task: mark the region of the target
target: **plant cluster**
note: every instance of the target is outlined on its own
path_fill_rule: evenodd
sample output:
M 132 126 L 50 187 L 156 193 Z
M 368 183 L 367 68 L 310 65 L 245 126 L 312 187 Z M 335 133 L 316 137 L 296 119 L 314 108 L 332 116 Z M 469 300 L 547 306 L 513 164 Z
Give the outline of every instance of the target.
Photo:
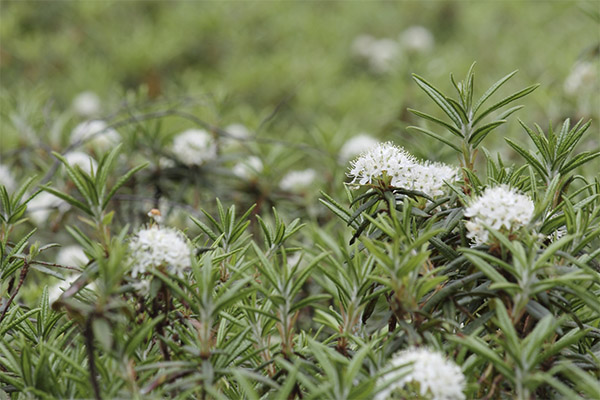
M 70 149 L 54 155 L 56 162 L 47 178 L 0 184 L 0 398 L 22 399 L 35 398 L 362 399 L 520 399 L 599 398 L 600 384 L 600 181 L 577 173 L 600 155 L 598 150 L 579 152 L 578 146 L 591 123 L 565 121 L 559 129 L 541 127 L 520 121 L 535 150 L 507 138 L 507 142 L 526 162 L 514 167 L 481 146 L 484 140 L 522 107 L 512 103 L 536 90 L 535 84 L 491 103 L 496 92 L 516 73 L 506 75 L 476 99 L 473 66 L 461 82 L 451 78 L 457 97 L 447 95 L 416 74 L 414 81 L 438 106 L 440 116 L 410 109 L 427 124 L 410 129 L 430 136 L 456 154 L 456 166 L 420 160 L 392 143 L 372 143 L 345 167 L 348 177 L 344 200 L 323 190 L 320 201 L 331 213 L 304 223 L 270 207 L 274 194 L 258 190 L 256 205 L 226 207 L 210 193 L 206 170 L 229 139 L 244 144 L 244 132 L 211 126 L 178 109 L 152 113 L 152 119 L 177 113 L 202 127 L 178 134 L 164 157 L 117 172 L 124 165 L 120 145 L 104 151 L 116 137 L 111 126 L 98 121 L 76 129 Z M 45 258 L 58 244 L 39 244 L 32 222 L 36 198 L 53 195 L 52 213 L 76 212 L 78 221 L 53 228 L 67 231 L 83 252 L 54 263 Z M 209 193 L 182 208 L 192 224 L 181 231 L 161 210 L 162 192 L 194 183 Z M 142 177 L 156 188 L 155 204 L 144 211 L 144 222 L 117 217 L 128 212 L 119 202 L 119 194 L 135 192 L 136 180 Z M 55 297 L 44 283 L 35 301 L 19 300 L 23 290 L 41 276 L 51 276 L 67 282 Z M 263 166 L 249 159 L 237 169 L 239 179 L 249 185 L 238 193 L 256 194 Z M 284 193 L 304 193 L 316 177 L 314 169 L 288 175 L 280 184 Z M 69 160 L 69 150 L 93 143 L 95 159 Z M 145 125 L 140 135 L 158 138 L 159 123 Z M 52 185 L 49 178 L 60 173 L 69 178 Z M 307 204 L 313 199 L 297 195 Z

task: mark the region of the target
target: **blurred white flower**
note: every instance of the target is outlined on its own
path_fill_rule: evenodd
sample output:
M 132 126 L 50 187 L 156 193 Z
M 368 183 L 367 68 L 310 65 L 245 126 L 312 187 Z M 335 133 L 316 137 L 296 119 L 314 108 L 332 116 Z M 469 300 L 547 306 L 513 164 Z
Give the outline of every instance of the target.
M 121 141 L 121 137 L 115 129 L 109 128 L 106 122 L 101 120 L 89 120 L 81 123 L 75 127 L 71 134 L 70 140 L 72 144 L 77 143 L 81 141 L 85 141 L 87 145 L 91 148 L 97 149 L 101 151 L 106 151 Z
M 65 291 L 82 275 L 78 274 L 71 274 L 73 275 L 66 276 L 64 280 L 57 283 L 51 286 L 49 286 L 48 290 L 49 296 L 49 300 L 50 304 L 54 303 L 62 294 Z M 91 282 L 85 286 L 86 289 L 91 290 L 97 290 L 96 282 Z
M 249 131 L 245 125 L 238 123 L 228 125 L 224 130 L 231 136 L 231 139 L 238 140 L 244 140 L 250 137 L 251 135 L 250 131 Z
M 504 229 L 507 231 L 512 231 L 528 224 L 533 216 L 534 210 L 534 204 L 530 197 L 506 185 L 487 188 L 482 194 L 471 202 L 465 210 L 464 215 L 471 218 L 465 225 L 468 231 L 467 237 L 473 240 L 475 244 L 483 244 L 488 242 L 489 238 L 489 233 L 486 228 L 482 225 L 484 223 L 496 230 Z
M 77 151 L 73 151 L 68 153 L 64 156 L 69 164 L 74 167 L 77 166 L 87 173 L 91 175 L 92 171 L 96 171 L 97 165 L 96 161 L 89 155 L 83 152 Z
M 457 179 L 458 173 L 456 169 L 441 163 L 420 162 L 413 156 L 402 148 L 394 145 L 388 141 L 371 147 L 355 160 L 351 162 L 351 168 L 348 175 L 353 178 L 352 183 L 360 185 L 375 184 L 386 175 L 390 180 L 391 186 L 404 189 L 420 191 L 432 197 L 442 195 L 445 181 L 453 182 Z
M 431 32 L 426 28 L 422 26 L 411 26 L 399 35 L 399 40 L 401 44 L 406 50 L 416 52 L 428 52 L 433 48 L 434 44 L 434 38 Z
M 198 129 L 189 129 L 179 134 L 174 138 L 173 147 L 173 151 L 175 155 L 180 161 L 189 166 L 201 165 L 208 161 L 215 159 L 217 155 L 217 147 L 211 134 L 204 130 Z
M 378 39 L 372 45 L 372 49 L 369 58 L 369 66 L 374 72 L 381 73 L 387 72 L 391 70 L 396 59 L 399 55 L 399 48 L 397 42 L 391 39 Z
M 58 208 L 59 213 L 64 213 L 70 209 L 70 205 L 63 200 L 47 192 L 41 192 L 33 198 L 27 205 L 27 210 L 30 220 L 37 225 L 42 225 L 46 223 L 51 213 Z
M 280 182 L 279 186 L 281 190 L 287 191 L 294 192 L 298 193 L 303 191 L 312 185 L 316 178 L 317 174 L 315 170 L 310 168 L 303 170 L 291 171 L 284 176 Z
M 133 262 L 132 275 L 135 279 L 138 275 L 143 275 L 151 268 L 157 268 L 161 267 L 165 268 L 171 272 L 183 277 L 183 271 L 191 266 L 191 249 L 183 233 L 175 229 L 154 225 L 141 230 L 130 240 L 129 245 L 130 257 Z
M 361 57 L 368 58 L 370 55 L 373 42 L 377 40 L 370 35 L 366 34 L 361 34 L 355 38 L 353 42 L 351 47 L 354 54 Z
M 353 41 L 352 50 L 354 54 L 367 61 L 370 69 L 374 72 L 381 73 L 387 72 L 392 69 L 394 62 L 398 57 L 400 53 L 400 50 L 397 42 L 389 38 L 377 39 L 367 35 L 360 35 Z
M 81 247 L 77 245 L 69 245 L 61 248 L 57 255 L 56 259 L 56 263 L 61 265 L 72 266 L 76 266 L 81 267 L 85 265 L 89 260 Z
M 16 189 L 17 185 L 16 181 L 9 167 L 5 165 L 0 164 L 0 184 L 5 186 L 8 193 L 10 193 Z
M 263 171 L 263 164 L 260 158 L 255 156 L 249 156 L 247 159 L 238 163 L 233 167 L 232 171 L 234 175 L 241 179 L 248 180 L 255 178 Z
M 384 400 L 389 398 L 396 389 L 404 388 L 409 384 L 416 384 L 420 396 L 430 398 L 434 400 L 461 400 L 465 399 L 464 391 L 465 387 L 465 378 L 460 367 L 453 362 L 447 359 L 440 353 L 424 348 L 411 348 L 395 355 L 390 362 L 390 371 L 380 379 L 380 385 L 390 384 L 375 396 L 375 400 Z
M 72 284 L 79 276 L 75 274 L 65 277 L 65 280 L 59 282 L 53 285 L 48 287 L 49 300 L 50 304 L 54 303 L 61 296 L 63 292 L 69 288 Z
M 72 105 L 75 112 L 81 116 L 86 117 L 91 117 L 95 116 L 99 114 L 101 110 L 101 101 L 97 94 L 91 91 L 84 91 L 76 96 L 73 100 Z
M 355 136 L 346 141 L 340 150 L 339 155 L 340 161 L 347 162 L 352 159 L 379 143 L 379 141 L 371 136 L 362 132 L 361 134 Z
M 564 82 L 564 91 L 570 95 L 575 95 L 580 90 L 590 86 L 598 79 L 599 74 L 599 67 L 593 63 L 583 61 L 585 62 L 578 62 L 573 68 L 571 72 Z

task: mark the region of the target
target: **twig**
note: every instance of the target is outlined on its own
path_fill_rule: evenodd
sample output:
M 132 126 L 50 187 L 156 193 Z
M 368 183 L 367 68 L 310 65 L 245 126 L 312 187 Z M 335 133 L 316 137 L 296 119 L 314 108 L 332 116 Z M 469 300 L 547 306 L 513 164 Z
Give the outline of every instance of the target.
M 93 319 L 93 315 L 90 315 L 86 322 L 84 334 L 85 338 L 88 360 L 89 364 L 90 376 L 90 381 L 92 385 L 94 391 L 94 395 L 96 400 L 101 400 L 100 388 L 96 376 L 97 372 L 94 357 L 94 343 L 93 345 L 94 336 L 92 327 Z
M 25 259 L 24 261 L 24 265 L 21 271 L 20 276 L 19 282 L 14 292 L 8 300 L 0 316 L 0 323 L 1 323 L 5 316 L 9 308 L 9 307 L 16 296 L 18 294 L 19 290 L 23 284 L 26 277 L 29 269 L 29 265 L 27 261 Z

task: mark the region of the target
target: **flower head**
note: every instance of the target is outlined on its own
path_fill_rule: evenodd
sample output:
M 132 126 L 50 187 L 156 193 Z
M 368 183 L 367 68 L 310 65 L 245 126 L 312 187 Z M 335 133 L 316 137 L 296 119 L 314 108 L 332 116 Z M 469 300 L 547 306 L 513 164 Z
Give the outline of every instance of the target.
M 534 204 L 530 197 L 506 185 L 500 186 L 487 188 L 481 195 L 471 202 L 465 210 L 464 215 L 471 218 L 465 225 L 469 232 L 466 236 L 473 240 L 476 244 L 482 244 L 488 242 L 489 234 L 483 223 L 497 230 L 505 229 L 507 231 L 511 231 L 528 224 L 533 216 L 534 210 Z
M 353 178 L 352 182 L 360 185 L 375 184 L 386 176 L 390 179 L 390 184 L 394 187 L 420 191 L 430 196 L 438 196 L 443 194 L 444 181 L 453 181 L 457 179 L 457 170 L 444 164 L 427 162 L 420 162 L 413 156 L 402 148 L 387 142 L 371 147 L 355 160 L 351 162 L 351 168 L 348 175 Z
M 173 151 L 180 161 L 189 166 L 197 165 L 201 165 L 208 161 L 215 159 L 217 155 L 217 147 L 211 134 L 204 130 L 198 129 L 190 129 L 179 134 L 174 138 L 173 147 Z
M 81 123 L 75 127 L 71 134 L 71 143 L 77 143 L 81 141 L 86 141 L 90 147 L 97 148 L 102 151 L 105 151 L 121 141 L 121 137 L 116 130 L 109 128 L 106 122 L 101 120 L 89 120 Z
M 71 246 L 62 247 L 56 257 L 56 262 L 61 265 L 72 266 L 82 266 L 86 264 L 89 260 L 87 256 L 84 252 L 81 246 L 75 245 L 69 245 Z
M 246 180 L 252 179 L 257 177 L 261 173 L 263 169 L 263 164 L 260 158 L 255 156 L 250 156 L 245 160 L 238 163 L 234 166 L 232 170 L 233 174 L 239 178 Z
M 185 237 L 180 231 L 170 228 L 161 227 L 157 225 L 153 225 L 145 229 L 140 230 L 129 242 L 129 248 L 131 260 L 133 261 L 132 276 L 144 275 L 150 268 L 164 268 L 183 277 L 183 271 L 191 266 L 191 249 Z
M 429 395 L 434 400 L 465 400 L 464 390 L 465 386 L 465 378 L 459 366 L 447 359 L 440 353 L 424 348 L 411 348 L 395 355 L 390 362 L 393 371 L 386 374 L 381 379 L 384 384 L 393 381 L 390 385 L 376 395 L 375 400 L 381 400 L 388 399 L 394 390 L 403 388 L 412 383 L 418 384 L 419 396 Z
M 97 94 L 91 91 L 84 91 L 76 96 L 73 100 L 72 105 L 73 108 L 76 113 L 84 117 L 91 117 L 96 115 L 100 113 L 101 107 L 101 103 L 100 99 Z
M 9 167 L 4 165 L 0 165 L 0 185 L 4 185 L 6 189 L 9 193 L 13 191 L 16 187 L 17 185 L 13 175 Z
M 37 225 L 42 225 L 46 223 L 52 212 L 57 208 L 60 213 L 64 213 L 70 209 L 70 205 L 66 202 L 50 193 L 46 192 L 41 192 L 31 199 L 27 205 L 27 211 L 31 220 Z
M 399 38 L 400 42 L 404 48 L 410 51 L 419 52 L 426 52 L 432 49 L 434 45 L 434 38 L 431 32 L 426 28 L 422 26 L 411 26 L 402 33 Z
M 65 158 L 70 166 L 77 166 L 81 168 L 85 172 L 89 174 L 96 170 L 97 164 L 95 160 L 90 156 L 83 152 L 77 151 L 73 151 L 66 154 Z
M 598 67 L 590 62 L 579 62 L 574 67 L 564 83 L 564 90 L 567 94 L 572 95 L 577 94 L 581 89 L 592 86 L 598 78 Z
M 295 171 L 291 171 L 284 176 L 281 181 L 279 185 L 281 189 L 285 191 L 296 192 L 301 192 L 307 188 L 313 183 L 316 178 L 317 172 L 313 169 L 305 169 L 307 170 Z
M 384 73 L 390 71 L 399 54 L 399 47 L 397 42 L 391 39 L 385 38 L 381 39 L 377 39 L 369 35 L 359 35 L 354 41 L 352 45 L 352 51 L 358 56 L 366 60 L 371 70 L 376 73 Z
M 375 146 L 379 143 L 378 140 L 367 134 L 362 133 L 346 141 L 340 150 L 339 155 L 340 160 L 346 162 L 359 155 L 368 149 Z

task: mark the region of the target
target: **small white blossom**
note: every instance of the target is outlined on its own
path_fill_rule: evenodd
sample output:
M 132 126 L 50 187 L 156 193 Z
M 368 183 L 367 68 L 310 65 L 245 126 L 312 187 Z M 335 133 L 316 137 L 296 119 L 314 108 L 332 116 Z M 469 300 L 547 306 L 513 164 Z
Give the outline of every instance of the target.
M 410 51 L 417 52 L 428 52 L 433 48 L 434 44 L 434 38 L 431 32 L 426 28 L 422 26 L 411 26 L 401 33 L 399 39 L 402 46 L 406 49 Z
M 599 71 L 598 66 L 590 62 L 578 62 L 573 68 L 571 72 L 564 82 L 564 89 L 567 94 L 572 95 L 577 94 L 578 91 L 592 85 L 598 78 L 600 74 Z
M 95 160 L 89 155 L 83 152 L 77 151 L 73 151 L 68 153 L 64 156 L 67 160 L 68 164 L 74 167 L 77 166 L 87 173 L 91 175 L 92 171 L 96 171 L 97 164 Z
M 354 158 L 380 142 L 371 136 L 362 132 L 361 134 L 355 136 L 346 141 L 340 150 L 339 157 L 341 161 L 346 162 Z
M 254 156 L 250 156 L 245 160 L 238 163 L 233 167 L 232 171 L 234 175 L 241 179 L 247 180 L 255 178 L 263 171 L 263 164 L 260 158 Z
M 370 35 L 366 34 L 361 34 L 355 38 L 351 46 L 352 51 L 355 55 L 366 58 L 370 56 L 373 42 L 377 40 Z
M 101 152 L 109 149 L 121 141 L 121 137 L 117 131 L 112 128 L 109 128 L 106 122 L 101 120 L 92 120 L 83 122 L 76 126 L 72 132 L 70 140 L 72 144 L 80 142 L 84 140 L 89 147 L 99 149 Z
M 70 209 L 70 205 L 63 200 L 47 192 L 41 192 L 33 198 L 27 205 L 27 210 L 30 219 L 37 225 L 42 225 L 46 223 L 51 213 L 56 209 L 58 209 L 60 213 L 64 213 Z
M 211 134 L 204 130 L 198 129 L 189 129 L 179 134 L 174 138 L 173 147 L 173 151 L 175 155 L 180 161 L 189 166 L 201 165 L 216 158 L 217 154 L 217 147 Z
M 232 139 L 237 140 L 244 140 L 250 137 L 251 135 L 250 131 L 248 129 L 245 125 L 238 123 L 228 125 L 225 129 L 225 131 L 230 135 Z
M 17 184 L 15 179 L 9 167 L 5 165 L 0 164 L 0 184 L 5 186 L 6 190 L 10 193 L 16 189 Z
M 100 99 L 97 94 L 91 91 L 84 91 L 76 96 L 73 100 L 72 105 L 75 112 L 80 115 L 84 117 L 91 117 L 95 116 L 99 114 L 101 110 L 101 103 Z
M 366 60 L 371 70 L 377 73 L 383 73 L 389 71 L 400 54 L 398 43 L 390 38 L 377 39 L 365 34 L 357 36 L 352 45 L 352 50 L 354 54 Z
M 390 178 L 390 184 L 394 187 L 423 192 L 431 197 L 443 195 L 444 181 L 452 182 L 457 179 L 457 170 L 444 164 L 427 162 L 421 163 L 413 156 L 402 148 L 387 142 L 372 147 L 351 163 L 351 168 L 348 175 L 353 178 L 352 183 L 360 185 L 375 184 L 386 175 Z
M 423 162 L 417 165 L 417 168 L 413 170 L 415 178 L 411 189 L 423 192 L 431 197 L 435 197 L 443 195 L 444 193 L 445 182 L 455 182 L 458 178 L 458 170 L 442 163 Z
M 56 258 L 56 263 L 61 265 L 72 266 L 76 266 L 81 267 L 85 265 L 89 260 L 81 247 L 77 245 L 69 245 L 61 248 Z
M 314 169 L 305 169 L 307 170 L 295 171 L 291 171 L 284 176 L 280 182 L 279 186 L 282 190 L 286 191 L 295 192 L 301 192 L 311 186 L 316 178 L 317 174 Z
M 468 231 L 467 237 L 473 240 L 475 244 L 480 244 L 487 243 L 489 239 L 489 233 L 486 228 L 482 225 L 484 223 L 496 230 L 504 229 L 510 231 L 526 225 L 530 222 L 534 212 L 534 204 L 530 197 L 520 193 L 516 190 L 505 185 L 495 187 L 487 188 L 482 194 L 471 202 L 465 210 L 464 215 L 471 218 L 465 225 Z
M 424 348 L 412 348 L 396 354 L 389 363 L 392 370 L 381 378 L 381 384 L 392 383 L 375 396 L 375 400 L 383 400 L 388 399 L 396 389 L 404 388 L 407 384 L 416 383 L 419 388 L 419 396 L 429 396 L 433 400 L 464 400 L 465 378 L 460 367 L 453 362 L 447 359 L 440 353 Z
M 183 233 L 175 229 L 154 225 L 141 230 L 129 241 L 129 249 L 132 262 L 133 260 L 132 275 L 134 278 L 140 275 L 144 275 L 149 269 L 162 267 L 180 276 L 183 276 L 183 271 L 191 266 L 191 249 Z

